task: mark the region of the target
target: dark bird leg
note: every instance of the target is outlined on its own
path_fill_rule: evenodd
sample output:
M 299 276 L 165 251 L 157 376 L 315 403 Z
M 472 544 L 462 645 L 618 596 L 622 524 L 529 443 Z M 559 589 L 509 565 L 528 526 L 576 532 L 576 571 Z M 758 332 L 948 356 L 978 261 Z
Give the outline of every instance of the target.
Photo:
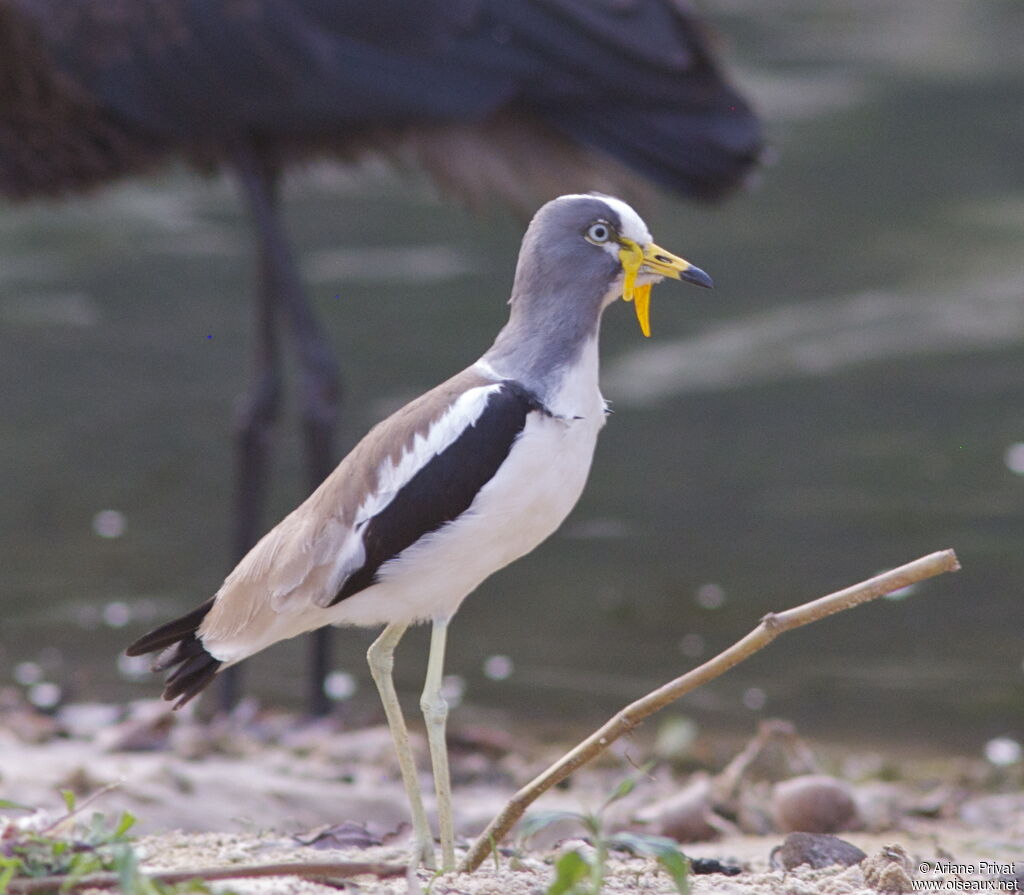
M 318 324 L 303 287 L 296 262 L 280 223 L 278 190 L 279 168 L 261 157 L 253 146 L 245 146 L 236 152 L 235 157 L 243 189 L 258 236 L 261 274 L 261 315 L 271 328 L 260 333 L 267 337 L 276 377 L 277 352 L 273 327 L 275 311 L 285 314 L 294 334 L 302 379 L 303 424 L 310 489 L 315 489 L 335 466 L 334 439 L 340 390 L 340 378 L 333 353 Z M 330 710 L 330 702 L 323 689 L 323 682 L 330 669 L 331 630 L 322 628 L 314 632 L 308 695 L 309 710 L 318 717 Z M 257 482 L 253 508 L 240 503 L 239 546 L 248 551 L 259 535 L 258 515 L 263 503 L 262 484 Z M 255 517 L 255 526 L 250 532 L 242 509 Z M 238 491 L 243 495 L 252 485 L 244 480 Z M 258 462 L 265 464 L 265 449 Z
M 323 334 L 299 277 L 293 256 L 286 251 L 291 276 L 284 292 L 297 349 L 302 378 L 303 420 L 309 488 L 314 491 L 333 470 L 337 460 L 334 449 L 341 389 L 337 361 L 329 343 Z M 315 718 L 329 714 L 331 703 L 324 689 L 324 683 L 331 670 L 333 630 L 329 625 L 311 632 L 312 644 L 308 682 L 308 706 Z
M 273 261 L 261 238 L 258 256 L 258 272 L 253 386 L 240 402 L 235 419 L 236 443 L 235 521 L 232 549 L 235 562 L 239 561 L 258 540 L 261 534 L 270 470 L 270 454 L 273 430 L 280 416 L 282 389 L 281 357 L 277 334 L 277 285 Z M 236 168 L 242 190 L 254 219 L 260 215 L 260 196 L 271 191 L 276 174 L 258 162 L 251 149 L 247 147 L 236 154 Z M 222 711 L 230 711 L 241 697 L 241 667 L 234 664 L 219 675 L 221 683 L 219 700 Z

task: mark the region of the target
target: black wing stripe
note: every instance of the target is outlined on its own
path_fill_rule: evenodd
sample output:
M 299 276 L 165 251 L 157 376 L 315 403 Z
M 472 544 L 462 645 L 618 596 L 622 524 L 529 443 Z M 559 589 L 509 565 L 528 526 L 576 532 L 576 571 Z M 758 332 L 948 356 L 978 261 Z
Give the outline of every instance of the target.
M 546 411 L 538 399 L 517 383 L 505 381 L 501 388 L 492 393 L 476 422 L 465 429 L 456 440 L 427 463 L 403 486 L 387 507 L 368 521 L 363 532 L 363 541 L 366 555 L 364 564 L 349 576 L 330 605 L 334 604 L 376 583 L 380 566 L 401 553 L 421 538 L 457 518 L 469 508 L 481 488 L 497 473 L 523 429 L 530 411 Z

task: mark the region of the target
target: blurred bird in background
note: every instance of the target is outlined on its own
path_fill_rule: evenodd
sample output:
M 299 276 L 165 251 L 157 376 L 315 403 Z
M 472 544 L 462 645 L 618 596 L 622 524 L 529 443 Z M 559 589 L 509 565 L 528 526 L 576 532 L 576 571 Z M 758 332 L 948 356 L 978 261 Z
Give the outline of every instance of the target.
M 287 327 L 298 359 L 309 487 L 317 487 L 335 465 L 334 442 L 340 387 L 337 361 L 315 318 L 280 218 L 280 178 L 286 167 L 310 158 L 328 157 L 351 162 L 375 155 L 427 173 L 446 195 L 478 208 L 498 201 L 524 214 L 544 200 L 566 192 L 600 190 L 635 200 L 653 185 L 692 199 L 717 200 L 747 180 L 763 149 L 760 123 L 748 104 L 721 73 L 703 26 L 680 0 L 184 0 L 0 0 L 0 194 L 18 200 L 69 195 L 182 158 L 205 172 L 225 168 L 236 176 L 256 229 L 260 274 L 256 311 L 255 377 L 237 420 L 236 559 L 246 553 L 262 533 L 270 445 L 282 395 L 281 329 Z M 321 684 L 330 663 L 326 629 L 320 629 L 314 655 L 309 703 L 316 714 L 328 708 Z M 224 703 L 234 702 L 239 684 L 228 677 Z

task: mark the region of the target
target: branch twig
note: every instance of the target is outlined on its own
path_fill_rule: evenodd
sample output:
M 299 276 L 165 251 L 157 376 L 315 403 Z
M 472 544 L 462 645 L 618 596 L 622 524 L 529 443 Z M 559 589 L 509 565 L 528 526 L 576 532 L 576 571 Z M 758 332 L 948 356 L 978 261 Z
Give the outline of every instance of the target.
M 953 550 L 944 550 L 926 556 L 848 588 L 781 612 L 767 614 L 758 626 L 745 637 L 707 662 L 657 689 L 622 709 L 606 723 L 514 795 L 502 811 L 479 836 L 460 867 L 461 872 L 470 872 L 478 868 L 494 846 L 501 842 L 527 809 L 539 796 L 607 748 L 611 743 L 638 725 L 641 721 L 670 703 L 724 673 L 767 645 L 782 633 L 854 607 L 917 582 L 947 572 L 957 571 L 960 566 Z
M 383 878 L 406 874 L 406 865 L 371 862 L 296 862 L 259 865 L 243 865 L 170 871 L 144 871 L 149 879 L 170 885 L 187 882 L 197 879 L 214 880 L 276 876 L 296 876 L 307 879 L 342 878 L 368 874 Z M 7 890 L 12 895 L 41 895 L 45 893 L 93 888 L 107 889 L 119 886 L 120 878 L 117 873 L 96 873 L 81 876 L 69 887 L 67 876 L 53 876 L 11 880 Z

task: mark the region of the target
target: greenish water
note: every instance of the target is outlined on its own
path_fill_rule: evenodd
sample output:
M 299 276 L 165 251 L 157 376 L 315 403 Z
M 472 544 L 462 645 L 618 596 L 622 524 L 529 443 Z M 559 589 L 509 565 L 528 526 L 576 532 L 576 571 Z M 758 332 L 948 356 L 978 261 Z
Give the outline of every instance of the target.
M 453 628 L 449 669 L 464 680 L 467 701 L 528 712 L 592 717 L 677 674 L 747 632 L 763 613 L 814 597 L 941 547 L 956 547 L 965 571 L 920 586 L 910 599 L 883 601 L 793 634 L 682 705 L 708 723 L 739 726 L 766 714 L 791 716 L 813 736 L 901 736 L 977 749 L 993 735 L 1024 736 L 1024 165 L 1023 70 L 1024 6 L 1010 1 L 942 0 L 860 5 L 719 0 L 705 5 L 723 34 L 739 80 L 764 110 L 777 157 L 754 190 L 714 210 L 667 202 L 643 211 L 657 239 L 713 274 L 713 294 L 665 283 L 654 292 L 654 339 L 642 341 L 628 307 L 612 308 L 604 325 L 605 392 L 616 411 L 605 431 L 588 490 L 569 524 L 543 548 L 493 579 L 464 605 Z M 62 204 L 0 208 L 0 570 L 5 619 L 0 648 L 0 679 L 56 681 L 72 699 L 153 696 L 157 683 L 116 664 L 117 651 L 146 625 L 206 598 L 226 572 L 232 475 L 232 407 L 249 371 L 251 240 L 231 185 L 178 172 Z M 497 214 L 483 220 L 437 203 L 428 189 L 382 175 L 316 167 L 291 177 L 287 213 L 315 301 L 345 371 L 344 448 L 382 415 L 478 356 L 502 323 L 521 225 Z M 252 660 L 251 685 L 272 700 L 299 698 L 302 647 L 289 643 Z M 304 481 L 293 401 L 276 447 L 275 519 L 298 502 Z M 362 660 L 367 633 L 340 633 L 336 663 L 370 691 Z M 410 692 L 419 686 L 425 637 L 417 633 L 400 655 L 399 677 Z M 492 681 L 482 669 L 495 654 L 512 657 L 512 676 Z

